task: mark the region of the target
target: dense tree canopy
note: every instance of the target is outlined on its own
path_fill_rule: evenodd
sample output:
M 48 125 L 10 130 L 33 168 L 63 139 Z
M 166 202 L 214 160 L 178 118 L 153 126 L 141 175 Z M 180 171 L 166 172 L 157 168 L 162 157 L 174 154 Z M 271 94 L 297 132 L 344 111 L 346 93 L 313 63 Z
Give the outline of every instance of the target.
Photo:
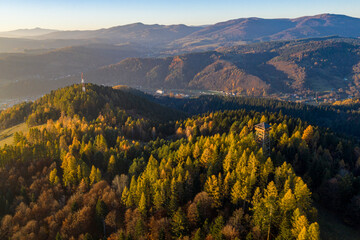
M 51 102 L 51 96 L 62 95 L 55 92 L 39 101 L 59 111 L 55 120 L 51 114 L 44 116 L 40 122 L 47 121 L 43 127 L 30 129 L 27 134 L 18 133 L 14 138 L 14 144 L 0 148 L 0 213 L 1 217 L 0 236 L 4 239 L 206 239 L 319 239 L 321 228 L 317 222 L 317 212 L 314 201 L 328 207 L 350 225 L 358 226 L 360 213 L 359 199 L 360 149 L 351 138 L 340 136 L 329 130 L 310 125 L 300 119 L 286 116 L 281 113 L 262 112 L 244 109 L 208 113 L 173 122 L 163 121 L 132 115 L 121 107 L 113 108 L 110 104 L 91 113 L 83 114 L 68 111 L 65 99 L 61 106 Z M 271 141 L 271 151 L 269 155 L 265 155 L 256 140 L 254 125 L 265 120 L 273 126 L 269 134 Z M 65 96 L 67 91 L 81 91 L 75 87 L 61 90 Z M 79 112 L 85 113 L 93 108 L 83 111 L 81 106 Z M 141 104 L 135 103 L 135 111 Z

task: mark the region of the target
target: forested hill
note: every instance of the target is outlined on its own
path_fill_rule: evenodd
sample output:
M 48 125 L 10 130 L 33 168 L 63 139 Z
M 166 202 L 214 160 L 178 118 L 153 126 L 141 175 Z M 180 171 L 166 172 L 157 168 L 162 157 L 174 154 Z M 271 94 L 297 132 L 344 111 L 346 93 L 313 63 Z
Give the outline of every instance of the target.
M 344 133 L 351 136 L 360 137 L 360 113 L 358 100 L 353 100 L 353 104 L 349 101 L 347 101 L 343 104 L 339 102 L 333 105 L 322 105 L 316 106 L 305 104 L 278 100 L 269 98 L 253 97 L 235 97 L 217 96 L 205 95 L 197 98 L 188 98 L 180 99 L 165 97 L 160 97 L 156 98 L 157 102 L 164 105 L 192 115 L 202 113 L 226 110 L 231 110 L 242 109 L 260 111 L 279 112 L 284 115 L 290 116 L 294 118 L 298 118 L 311 124 L 331 129 L 333 131 L 339 133 Z
M 24 133 L 15 133 L 13 145 L 0 146 L 0 238 L 40 240 L 51 239 L 110 239 L 222 239 L 286 239 L 293 240 L 306 239 L 319 240 L 320 234 L 333 235 L 335 230 L 320 222 L 315 204 L 326 208 L 347 224 L 355 229 L 359 227 L 360 217 L 359 193 L 360 179 L 360 146 L 350 138 L 336 134 L 330 130 L 308 124 L 300 119 L 273 112 L 241 109 L 237 110 L 213 111 L 186 119 L 178 112 L 154 103 L 128 89 L 119 90 L 88 84 L 86 93 L 82 93 L 80 84 L 55 91 L 32 103 L 23 104 L 1 113 L 16 116 L 19 109 L 24 109 L 28 124 L 43 124 Z M 272 125 L 270 133 L 271 151 L 266 154 L 256 140 L 254 126 L 262 121 Z M 171 114 L 177 121 L 166 121 L 166 114 Z M 347 237 L 354 240 L 360 236 L 355 234 Z
M 195 52 L 179 55 L 165 54 L 153 54 L 149 56 L 168 56 L 155 58 L 141 58 L 149 53 L 136 46 L 130 45 L 119 46 L 97 45 L 90 47 L 73 47 L 49 52 L 42 54 L 25 54 L 4 57 L 0 57 L 0 68 L 2 73 L 0 93 L 2 98 L 12 98 L 28 96 L 39 96 L 52 90 L 79 82 L 79 72 L 85 71 L 86 81 L 97 84 L 116 85 L 120 84 L 134 87 L 174 89 L 219 90 L 247 95 L 262 96 L 272 94 L 297 94 L 303 96 L 315 96 L 316 91 L 322 92 L 329 91 L 336 95 L 359 97 L 360 82 L 360 39 L 328 37 L 322 38 L 287 41 L 262 42 L 239 46 L 218 48 L 214 51 L 200 52 Z M 18 68 L 19 64 L 25 67 Z
M 124 84 L 132 86 L 140 86 L 151 88 L 217 90 L 259 96 L 271 93 L 295 93 L 303 95 L 312 94 L 316 91 L 332 91 L 357 96 L 359 95 L 360 54 L 359 50 L 360 40 L 356 39 L 330 38 L 310 39 L 290 41 L 265 42 L 229 48 L 221 48 L 216 51 L 193 53 L 164 58 L 129 58 L 117 63 L 89 72 L 88 77 L 89 82 L 112 84 Z
M 85 117 L 86 120 L 90 121 L 107 116 L 108 118 L 119 117 L 122 113 L 124 116 L 131 116 L 137 119 L 143 118 L 148 120 L 159 121 L 179 119 L 183 114 L 178 111 L 160 105 L 148 100 L 145 94 L 140 94 L 135 91 L 128 88 L 124 88 L 118 89 L 90 84 L 86 84 L 86 92 L 82 92 L 82 85 L 75 85 L 56 90 L 44 96 L 32 103 L 25 103 L 17 105 L 11 108 L 7 109 L 0 113 L 0 130 L 25 121 L 31 126 L 46 123 L 49 119 L 57 120 L 63 112 L 66 116 L 73 117 L 77 114 L 79 118 Z

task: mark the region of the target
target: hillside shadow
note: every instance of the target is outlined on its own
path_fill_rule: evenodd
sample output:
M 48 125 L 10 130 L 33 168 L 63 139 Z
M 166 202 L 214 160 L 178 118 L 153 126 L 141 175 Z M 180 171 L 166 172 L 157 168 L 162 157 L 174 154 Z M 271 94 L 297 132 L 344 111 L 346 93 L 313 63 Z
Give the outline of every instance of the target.
M 234 55 L 229 57 L 225 56 L 224 59 L 230 61 L 234 64 L 239 68 L 242 69 L 248 73 L 257 77 L 264 81 L 271 86 L 271 91 L 276 92 L 283 91 L 290 92 L 294 91 L 288 86 L 288 82 L 292 80 L 283 72 L 278 70 L 273 66 L 267 63 L 270 60 L 279 55 L 274 52 L 263 52 L 261 53 L 247 53 L 238 55 Z

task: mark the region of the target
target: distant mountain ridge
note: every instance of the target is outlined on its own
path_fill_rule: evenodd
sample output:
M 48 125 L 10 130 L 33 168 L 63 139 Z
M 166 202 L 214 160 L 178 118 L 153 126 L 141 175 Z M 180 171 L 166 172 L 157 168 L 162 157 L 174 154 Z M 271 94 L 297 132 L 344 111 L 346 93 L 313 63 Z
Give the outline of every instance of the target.
M 78 74 L 84 71 L 88 71 L 103 66 L 122 60 L 128 57 L 136 57 L 145 56 L 145 52 L 137 46 L 132 44 L 126 44 L 121 46 L 117 46 L 105 44 L 87 44 L 89 45 L 75 46 L 48 51 L 44 53 L 30 54 L 13 54 L 15 55 L 0 54 L 0 72 L 2 73 L 0 79 L 0 84 L 7 81 L 19 80 L 25 80 L 37 78 L 51 80 L 55 80 L 61 77 L 72 74 Z
M 289 19 L 242 18 L 207 26 L 194 27 L 183 25 L 147 25 L 139 23 L 91 31 L 58 31 L 30 39 L 0 38 L 0 52 L 14 50 L 0 55 L 0 97 L 5 98 L 15 98 L 21 96 L 31 97 L 40 95 L 54 89 L 78 82 L 80 72 L 86 72 L 87 81 L 100 84 L 122 84 L 152 88 L 218 90 L 256 94 L 279 93 L 300 93 L 308 91 L 331 91 L 335 89 L 357 93 L 360 88 L 360 65 L 359 55 L 360 19 L 342 15 L 328 14 Z M 10 53 L 24 50 L 30 49 L 24 53 Z M 328 35 L 348 36 L 346 38 Z
M 0 97 L 11 98 L 23 96 L 39 96 L 51 90 L 71 84 L 79 82 L 80 72 L 84 71 L 87 82 L 109 85 L 124 85 L 147 88 L 215 90 L 260 96 L 273 93 L 280 94 L 296 93 L 301 95 L 317 91 L 340 91 L 351 96 L 360 96 L 360 39 L 331 37 L 298 40 L 262 42 L 231 47 L 222 47 L 214 51 L 197 52 L 165 57 L 149 57 L 147 52 L 137 51 L 136 45 L 115 46 L 111 45 L 94 45 L 94 48 L 81 46 L 62 49 L 41 54 L 31 55 L 0 55 L 0 70 L 2 74 L 0 81 Z M 25 67 L 16 68 L 19 64 Z
M 47 34 L 37 37 L 40 39 L 85 39 L 96 38 L 105 40 L 113 43 L 134 42 L 143 44 L 146 43 L 150 46 L 161 45 L 166 44 L 166 48 L 195 49 L 214 49 L 219 46 L 229 46 L 236 45 L 240 43 L 248 43 L 261 41 L 280 40 L 289 40 L 307 38 L 333 36 L 350 37 L 360 37 L 360 19 L 344 15 L 330 14 L 321 14 L 313 16 L 308 16 L 291 19 L 287 18 L 279 19 L 266 19 L 253 17 L 236 19 L 205 26 L 167 25 L 149 25 L 137 23 L 109 28 L 90 31 L 60 31 Z
M 194 48 L 205 44 L 208 45 L 214 44 L 227 46 L 234 45 L 241 41 L 249 43 L 252 42 L 278 40 L 290 40 L 306 38 L 321 37 L 332 36 L 332 35 L 344 37 L 360 37 L 360 19 L 343 15 L 329 14 L 322 14 L 318 15 L 302 17 L 293 19 L 274 19 L 252 18 L 242 18 L 219 23 L 206 27 L 181 39 L 174 42 L 180 46 L 192 47 Z
M 161 25 L 157 24 L 151 25 L 146 25 L 142 23 L 136 23 L 104 29 L 95 30 L 89 31 L 62 31 L 51 33 L 37 37 L 40 39 L 91 39 L 93 38 L 98 39 L 102 39 L 107 42 L 112 43 L 122 43 L 131 42 L 154 46 L 155 45 L 160 45 L 164 43 L 168 43 L 180 38 L 184 37 L 188 35 L 201 29 L 203 27 L 197 27 L 187 26 L 182 24 L 178 25 Z
M 237 45 L 258 42 L 280 40 L 290 40 L 308 38 L 334 36 L 355 38 L 360 37 L 360 19 L 344 15 L 330 14 L 320 14 L 313 16 L 308 16 L 297 18 L 266 19 L 253 17 L 249 18 L 241 18 L 204 26 L 188 26 L 183 24 L 173 25 L 163 25 L 155 24 L 149 25 L 141 23 L 137 23 L 94 30 L 88 30 L 60 31 L 44 29 L 24 29 L 0 34 L 0 52 L 19 52 L 25 49 L 49 49 L 57 46 L 62 47 L 92 43 L 121 44 L 129 43 L 140 44 L 145 48 L 149 48 L 167 55 L 172 54 L 176 54 L 194 51 L 213 50 L 219 47 Z M 26 40 L 18 41 L 3 39 L 1 37 L 21 38 L 32 38 Z
M 31 29 L 19 29 L 12 31 L 0 32 L 0 37 L 17 38 L 35 37 L 36 36 L 47 34 L 54 32 L 56 32 L 59 30 L 47 29 L 38 28 L 35 28 Z
M 213 51 L 186 54 L 163 58 L 128 58 L 116 64 L 110 65 L 88 73 L 88 81 L 104 84 L 122 84 L 152 88 L 180 89 L 219 90 L 259 95 L 266 93 L 303 93 L 307 91 L 320 91 L 360 89 L 360 40 L 339 38 L 333 38 L 264 42 L 228 48 L 226 47 Z

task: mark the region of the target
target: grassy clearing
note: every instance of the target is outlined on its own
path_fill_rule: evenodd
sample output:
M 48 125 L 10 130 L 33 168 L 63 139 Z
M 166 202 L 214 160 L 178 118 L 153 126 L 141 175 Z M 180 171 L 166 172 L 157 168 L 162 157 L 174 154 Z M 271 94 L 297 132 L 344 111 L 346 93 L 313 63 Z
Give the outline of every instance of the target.
M 20 124 L 7 129 L 0 131 L 0 147 L 5 145 L 6 144 L 11 145 L 13 142 L 14 133 L 18 132 L 22 132 L 27 133 L 29 129 L 26 123 L 22 123 Z
M 321 235 L 321 239 L 326 240 L 360 240 L 360 230 L 357 230 L 346 225 L 339 219 L 327 210 L 320 206 L 317 206 L 319 217 L 318 221 L 320 226 Z
M 13 144 L 14 134 L 14 133 L 19 132 L 23 132 L 25 135 L 29 130 L 30 128 L 28 127 L 26 123 L 22 123 L 15 126 L 8 128 L 4 130 L 0 130 L 0 147 L 4 146 L 5 144 L 9 145 Z M 38 128 L 45 126 L 47 124 L 43 124 L 35 127 Z

